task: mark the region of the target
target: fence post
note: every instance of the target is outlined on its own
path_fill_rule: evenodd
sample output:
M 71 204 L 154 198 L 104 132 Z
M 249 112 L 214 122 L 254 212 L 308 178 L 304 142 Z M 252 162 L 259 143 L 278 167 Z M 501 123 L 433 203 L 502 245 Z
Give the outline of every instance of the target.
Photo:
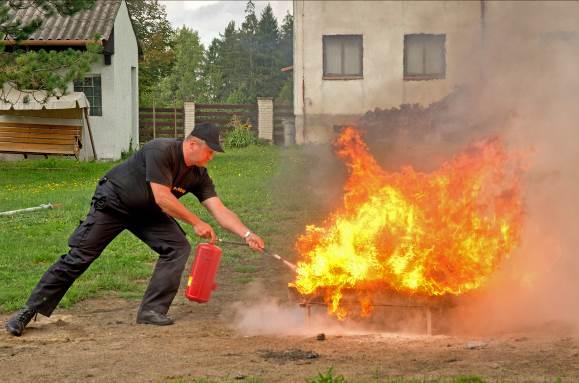
M 155 103 L 155 99 L 153 99 L 153 139 L 157 138 L 156 137 L 156 114 Z
M 273 109 L 273 98 L 257 97 L 258 111 L 258 137 L 269 141 L 273 143 L 273 130 L 274 126 Z
M 184 137 L 187 137 L 191 132 L 194 128 L 195 124 L 195 103 L 193 102 L 184 102 Z
M 174 101 L 174 117 L 174 138 L 178 138 L 177 135 L 177 117 L 176 102 L 176 98 Z

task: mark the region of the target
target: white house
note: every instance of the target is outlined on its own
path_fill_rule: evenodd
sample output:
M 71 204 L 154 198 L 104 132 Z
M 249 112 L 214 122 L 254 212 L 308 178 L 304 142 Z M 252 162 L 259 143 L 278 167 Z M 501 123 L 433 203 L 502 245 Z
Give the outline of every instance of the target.
M 296 118 L 296 143 L 327 142 L 333 134 L 333 126 L 351 123 L 363 113 L 376 108 L 390 108 L 405 104 L 421 104 L 426 106 L 446 96 L 456 87 L 480 78 L 487 65 L 499 65 L 514 53 L 537 43 L 543 44 L 542 57 L 530 57 L 538 72 L 549 67 L 549 52 L 577 49 L 579 38 L 579 28 L 576 21 L 579 16 L 579 2 L 471 1 L 330 1 L 294 0 L 294 111 Z M 517 71 L 516 63 L 510 62 L 509 70 Z M 504 44 L 507 39 L 511 44 Z
M 126 4 L 124 0 L 97 1 L 92 9 L 80 12 L 72 16 L 55 15 L 45 20 L 41 28 L 24 41 L 18 43 L 27 49 L 83 49 L 88 40 L 94 40 L 95 36 L 100 36 L 103 47 L 102 57 L 92 65 L 91 71 L 81 80 L 70 85 L 69 91 L 84 92 L 90 104 L 89 120 L 94 140 L 94 144 L 98 159 L 120 159 L 122 151 L 138 146 L 138 71 L 139 47 Z M 31 8 L 17 11 L 13 18 L 27 22 L 36 17 L 39 10 Z M 83 148 L 80 153 L 80 158 L 92 158 L 92 152 L 88 134 L 83 134 Z

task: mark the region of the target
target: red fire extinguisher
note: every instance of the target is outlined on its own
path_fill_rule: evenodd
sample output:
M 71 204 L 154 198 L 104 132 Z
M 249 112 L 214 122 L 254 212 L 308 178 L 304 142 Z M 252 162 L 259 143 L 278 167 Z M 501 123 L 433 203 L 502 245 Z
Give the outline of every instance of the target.
M 200 303 L 204 303 L 209 301 L 212 291 L 217 288 L 215 281 L 216 274 L 219 267 L 222 250 L 218 247 L 209 243 L 201 243 L 196 246 L 195 253 L 195 257 L 185 292 L 186 299 Z

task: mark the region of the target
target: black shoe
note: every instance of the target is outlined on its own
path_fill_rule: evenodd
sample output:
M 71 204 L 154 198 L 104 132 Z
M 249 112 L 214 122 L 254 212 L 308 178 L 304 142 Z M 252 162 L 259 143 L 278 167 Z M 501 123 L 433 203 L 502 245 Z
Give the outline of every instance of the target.
M 170 325 L 174 324 L 174 320 L 169 317 L 165 315 L 151 310 L 146 310 L 148 311 L 143 311 L 138 313 L 137 320 L 137 324 L 148 324 L 162 326 Z
M 21 336 L 22 333 L 27 324 L 37 315 L 37 311 L 31 308 L 25 307 L 18 311 L 9 318 L 5 323 L 5 327 L 8 332 L 14 336 Z

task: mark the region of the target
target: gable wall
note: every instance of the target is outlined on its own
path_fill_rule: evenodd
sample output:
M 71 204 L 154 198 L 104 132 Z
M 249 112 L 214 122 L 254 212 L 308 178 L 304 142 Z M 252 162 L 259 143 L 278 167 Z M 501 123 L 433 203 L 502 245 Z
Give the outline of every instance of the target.
M 98 62 L 93 65 L 91 73 L 96 74 L 101 74 L 102 92 L 103 116 L 91 116 L 90 121 L 95 143 L 95 147 L 100 159 L 120 159 L 122 151 L 128 150 L 132 139 L 133 146 L 138 146 L 138 125 L 136 109 L 138 108 L 138 86 L 136 82 L 137 78 L 138 59 L 137 42 L 134 34 L 125 2 L 123 1 L 119 9 L 114 25 L 115 50 L 112 58 L 111 65 L 104 65 L 104 57 L 99 58 Z M 85 158 L 92 157 L 88 135 L 85 135 L 85 143 L 83 153 Z M 135 70 L 134 85 L 131 79 L 131 67 Z

